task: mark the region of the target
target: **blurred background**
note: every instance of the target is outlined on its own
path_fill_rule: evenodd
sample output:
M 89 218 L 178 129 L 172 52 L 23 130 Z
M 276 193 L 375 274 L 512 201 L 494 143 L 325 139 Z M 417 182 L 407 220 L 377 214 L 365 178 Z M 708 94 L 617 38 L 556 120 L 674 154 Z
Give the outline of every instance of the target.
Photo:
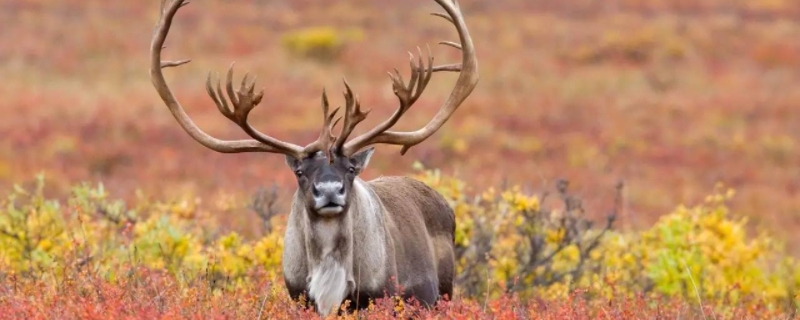
M 619 222 L 625 229 L 646 226 L 681 203 L 698 203 L 720 183 L 737 191 L 731 207 L 749 218 L 754 229 L 788 241 L 790 252 L 800 252 L 800 117 L 800 2 L 789 0 L 608 0 L 604 1 L 466 0 L 460 1 L 478 51 L 482 82 L 442 130 L 401 158 L 398 147 L 381 146 L 364 177 L 412 173 L 415 162 L 462 178 L 479 192 L 490 186 L 519 185 L 533 193 L 550 188 L 563 177 L 593 211 L 603 213 L 614 201 L 614 184 L 625 181 L 624 210 Z M 112 195 L 123 198 L 181 199 L 225 209 L 227 227 L 246 232 L 254 216 L 244 206 L 259 187 L 279 186 L 279 208 L 285 212 L 295 183 L 281 156 L 269 154 L 222 155 L 203 148 L 183 131 L 159 99 L 148 78 L 149 43 L 158 12 L 158 1 L 40 0 L 3 0 L 0 6 L 0 191 L 4 194 L 16 184 L 30 184 L 36 174 L 44 172 L 50 194 L 64 195 L 78 182 L 102 182 Z M 265 89 L 265 98 L 250 117 L 254 126 L 281 139 L 304 145 L 317 136 L 321 121 L 319 101 L 323 86 L 333 94 L 343 90 L 342 77 L 346 77 L 371 115 L 360 128 L 364 131 L 390 115 L 397 106 L 386 72 L 396 67 L 407 75 L 407 52 L 429 43 L 439 63 L 459 61 L 457 51 L 433 44 L 457 38 L 452 26 L 427 14 L 437 8 L 432 1 L 197 0 L 179 13 L 163 55 L 168 59 L 194 59 L 190 64 L 165 71 L 169 83 L 191 117 L 206 131 L 220 138 L 244 137 L 238 128 L 220 115 L 203 89 L 208 71 L 224 73 L 231 62 L 236 61 L 237 80 L 249 70 Z M 437 74 L 425 93 L 397 127 L 412 130 L 426 124 L 448 95 L 456 76 Z M 342 105 L 343 97 L 331 94 L 332 104 Z

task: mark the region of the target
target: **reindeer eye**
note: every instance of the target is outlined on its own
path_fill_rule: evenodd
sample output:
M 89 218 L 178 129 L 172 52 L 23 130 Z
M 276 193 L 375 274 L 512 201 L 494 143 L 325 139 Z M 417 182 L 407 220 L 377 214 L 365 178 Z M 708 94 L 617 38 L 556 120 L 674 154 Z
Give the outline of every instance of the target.
M 295 173 L 298 177 L 302 176 L 304 172 L 302 170 L 298 170 L 296 171 L 295 172 Z
M 351 167 L 353 166 L 349 167 L 349 172 L 352 174 L 356 173 L 355 172 L 355 167 Z

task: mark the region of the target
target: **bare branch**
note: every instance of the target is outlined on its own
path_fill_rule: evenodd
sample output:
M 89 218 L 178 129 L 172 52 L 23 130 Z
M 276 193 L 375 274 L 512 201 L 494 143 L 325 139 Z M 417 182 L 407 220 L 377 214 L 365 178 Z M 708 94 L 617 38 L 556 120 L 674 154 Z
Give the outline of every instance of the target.
M 248 206 L 249 209 L 255 212 L 262 222 L 264 234 L 268 234 L 272 229 L 271 221 L 272 217 L 277 216 L 279 212 L 276 207 L 278 197 L 277 192 L 277 185 L 274 185 L 269 189 L 262 187 L 257 190 Z

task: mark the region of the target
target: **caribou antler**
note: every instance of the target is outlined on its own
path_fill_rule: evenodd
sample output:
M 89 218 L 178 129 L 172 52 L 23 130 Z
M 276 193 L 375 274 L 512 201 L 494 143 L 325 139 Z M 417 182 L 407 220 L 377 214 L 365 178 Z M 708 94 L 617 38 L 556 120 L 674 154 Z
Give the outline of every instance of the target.
M 478 81 L 477 59 L 474 47 L 459 6 L 455 0 L 435 0 L 447 13 L 433 13 L 432 15 L 441 17 L 454 24 L 459 35 L 460 44 L 447 41 L 440 42 L 440 44 L 452 47 L 462 51 L 462 63 L 456 64 L 433 66 L 433 58 L 428 47 L 428 55 L 427 64 L 423 62 L 422 53 L 418 47 L 419 58 L 417 63 L 411 53 L 410 65 L 411 69 L 411 80 L 406 84 L 398 71 L 389 74 L 393 87 L 394 92 L 399 101 L 399 107 L 391 117 L 369 131 L 346 143 L 341 151 L 345 155 L 351 155 L 368 145 L 382 143 L 387 144 L 402 145 L 401 154 L 405 154 L 409 148 L 425 140 L 438 130 L 450 117 L 473 90 Z M 421 129 L 410 132 L 400 132 L 388 131 L 417 100 L 428 84 L 433 72 L 460 72 L 459 77 L 449 98 L 430 122 Z M 350 113 L 346 114 L 345 123 L 360 123 L 354 112 L 354 119 L 350 119 Z M 338 139 L 343 140 L 347 137 L 344 133 L 350 133 L 352 129 L 343 128 L 343 135 Z
M 332 130 L 341 118 L 337 118 L 334 122 L 334 119 L 339 109 L 339 108 L 334 109 L 334 111 L 329 114 L 329 103 L 325 89 L 323 89 L 322 99 L 323 117 L 323 127 L 318 140 L 306 147 L 304 151 L 307 154 L 311 154 L 318 151 L 322 151 L 326 153 L 327 159 L 332 163 L 334 159 L 331 153 L 333 148 L 332 149 L 332 144 L 338 139 L 332 135 Z
M 330 113 L 327 97 L 324 91 L 322 97 L 323 127 L 319 137 L 316 141 L 303 147 L 276 139 L 253 128 L 247 121 L 250 111 L 262 101 L 264 91 L 255 92 L 255 78 L 249 83 L 247 73 L 236 91 L 233 86 L 233 63 L 229 69 L 226 79 L 226 89 L 224 93 L 218 79 L 216 89 L 212 84 L 210 72 L 206 84 L 206 90 L 222 114 L 242 129 L 253 139 L 241 140 L 220 140 L 205 133 L 191 120 L 172 93 L 163 76 L 162 69 L 186 64 L 192 60 L 161 61 L 161 52 L 175 15 L 180 8 L 188 4 L 187 0 L 162 0 L 160 17 L 151 42 L 151 62 L 150 73 L 153 84 L 164 102 L 183 129 L 198 142 L 215 151 L 227 153 L 250 152 L 266 152 L 287 154 L 299 159 L 320 151 L 326 152 L 329 160 L 333 160 L 332 151 L 348 156 L 369 145 L 380 143 L 402 145 L 401 154 L 405 154 L 409 148 L 427 139 L 445 123 L 472 91 L 478 82 L 477 60 L 474 47 L 459 6 L 455 0 L 435 0 L 447 13 L 432 13 L 454 24 L 459 35 L 461 44 L 445 41 L 439 43 L 462 51 L 462 63 L 434 66 L 430 48 L 427 48 L 427 62 L 422 59 L 422 50 L 418 48 L 418 60 L 410 53 L 411 79 L 406 83 L 397 69 L 389 74 L 394 92 L 399 101 L 399 107 L 391 117 L 374 128 L 350 141 L 346 142 L 356 125 L 363 121 L 369 112 L 361 110 L 359 99 L 354 94 L 346 81 L 344 122 L 339 138 L 332 136 L 331 132 L 340 119 L 333 120 L 339 108 Z M 427 86 L 434 72 L 461 72 L 450 96 L 431 121 L 421 129 L 410 132 L 389 131 L 419 98 Z
M 345 98 L 345 120 L 339 136 L 336 140 L 334 148 L 337 152 L 342 151 L 346 140 L 352 132 L 356 125 L 366 119 L 367 115 L 372 110 L 363 111 L 361 110 L 359 98 L 353 94 L 351 88 L 346 80 L 343 80 L 346 90 L 343 94 Z
M 250 83 L 246 74 L 239 89 L 235 90 L 233 86 L 233 63 L 229 69 L 226 79 L 227 99 L 218 80 L 216 88 L 212 87 L 211 74 L 207 77 L 206 88 L 209 95 L 223 115 L 241 128 L 253 139 L 241 140 L 220 140 L 209 135 L 200 129 L 189 117 L 172 93 L 163 76 L 162 69 L 169 67 L 176 67 L 190 62 L 190 60 L 166 61 L 161 61 L 161 52 L 175 15 L 179 9 L 190 2 L 184 0 L 162 0 L 160 17 L 155 29 L 151 45 L 151 60 L 150 73 L 152 82 L 164 102 L 181 126 L 190 136 L 203 145 L 215 151 L 226 153 L 253 152 L 265 152 L 287 154 L 299 159 L 319 151 L 327 151 L 331 149 L 331 145 L 335 139 L 330 133 L 335 123 L 331 121 L 336 112 L 329 115 L 327 99 L 323 92 L 323 129 L 318 140 L 304 147 L 279 140 L 260 132 L 252 127 L 247 121 L 250 111 L 262 101 L 263 95 L 263 89 L 255 94 L 255 79 Z M 232 108 L 229 108 L 228 99 Z

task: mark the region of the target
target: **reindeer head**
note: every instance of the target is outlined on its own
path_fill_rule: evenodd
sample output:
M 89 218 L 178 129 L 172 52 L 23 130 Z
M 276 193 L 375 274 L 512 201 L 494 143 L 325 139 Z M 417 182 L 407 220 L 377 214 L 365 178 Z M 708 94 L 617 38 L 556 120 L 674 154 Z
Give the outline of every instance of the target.
M 375 148 L 369 148 L 349 157 L 336 153 L 332 153 L 332 159 L 328 159 L 324 152 L 320 152 L 302 159 L 297 159 L 290 155 L 286 156 L 287 165 L 294 171 L 298 185 L 298 190 L 308 212 L 318 217 L 335 217 L 346 211 L 349 207 L 353 182 L 368 164 Z

